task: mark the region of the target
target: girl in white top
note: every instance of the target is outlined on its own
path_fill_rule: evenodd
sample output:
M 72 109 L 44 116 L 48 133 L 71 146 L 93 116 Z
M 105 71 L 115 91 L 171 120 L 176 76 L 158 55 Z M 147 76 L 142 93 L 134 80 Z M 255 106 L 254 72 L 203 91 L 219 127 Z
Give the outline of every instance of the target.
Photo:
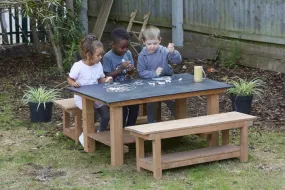
M 80 43 L 79 51 L 80 55 L 83 59 L 75 63 L 72 67 L 69 74 L 67 81 L 70 86 L 77 87 L 101 83 L 108 82 L 112 81 L 112 77 L 105 78 L 102 65 L 100 61 L 103 55 L 103 47 L 102 43 L 98 41 L 94 35 L 87 35 Z M 96 122 L 100 115 L 100 119 L 101 118 L 100 122 L 100 126 L 98 132 L 106 130 L 110 119 L 110 116 L 108 107 L 97 102 L 94 102 L 95 110 L 95 120 Z M 82 108 L 82 99 L 79 95 L 74 95 L 75 103 L 81 110 Z

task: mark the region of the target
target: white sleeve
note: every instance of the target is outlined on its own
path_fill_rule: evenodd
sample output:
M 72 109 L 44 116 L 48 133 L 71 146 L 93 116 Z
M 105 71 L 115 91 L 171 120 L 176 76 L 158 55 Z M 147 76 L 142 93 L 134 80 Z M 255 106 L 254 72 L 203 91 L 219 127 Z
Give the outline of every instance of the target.
M 70 71 L 69 76 L 71 78 L 75 80 L 77 80 L 79 76 L 79 68 L 77 63 L 74 63 Z
M 99 66 L 100 70 L 99 73 L 100 71 L 100 76 L 99 74 L 100 78 L 104 78 L 105 76 L 105 75 L 103 71 L 103 67 L 100 61 L 99 65 L 100 63 L 100 68 Z

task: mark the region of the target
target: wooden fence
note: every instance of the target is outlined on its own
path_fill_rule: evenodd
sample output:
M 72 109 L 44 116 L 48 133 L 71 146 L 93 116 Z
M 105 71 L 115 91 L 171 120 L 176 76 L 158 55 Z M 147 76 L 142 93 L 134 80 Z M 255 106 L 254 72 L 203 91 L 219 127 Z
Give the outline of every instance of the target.
M 285 0 L 184 0 L 183 3 L 184 7 L 183 11 L 184 17 L 183 27 L 185 31 L 193 31 L 201 33 L 227 37 L 253 41 L 280 44 L 285 45 Z M 138 11 L 137 17 L 142 18 L 147 11 L 151 11 L 151 15 L 149 23 L 159 26 L 167 27 L 171 27 L 172 0 L 114 0 L 114 1 L 109 19 L 116 21 L 124 21 L 128 22 L 130 13 L 136 8 Z M 89 0 L 88 13 L 91 23 L 98 13 L 103 0 Z

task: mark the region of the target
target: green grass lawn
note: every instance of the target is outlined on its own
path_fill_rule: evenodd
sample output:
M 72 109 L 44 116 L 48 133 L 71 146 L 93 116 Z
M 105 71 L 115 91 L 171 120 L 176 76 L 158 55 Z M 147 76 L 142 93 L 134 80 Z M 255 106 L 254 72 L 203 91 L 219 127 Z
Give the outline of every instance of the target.
M 62 133 L 57 131 L 56 123 L 34 124 L 29 122 L 27 118 L 21 120 L 13 116 L 13 112 L 12 101 L 7 93 L 1 93 L 0 100 L 0 189 L 158 189 L 253 189 L 285 189 L 285 137 L 284 132 L 264 131 L 260 131 L 255 127 L 251 128 L 249 134 L 249 161 L 246 163 L 242 163 L 237 159 L 233 159 L 167 170 L 163 171 L 163 180 L 155 180 L 150 172 L 144 170 L 140 173 L 136 171 L 135 158 L 135 146 L 131 144 L 129 153 L 125 154 L 125 164 L 120 167 L 114 167 L 110 166 L 110 152 L 109 147 L 99 144 L 95 153 L 85 153 L 80 145 L 75 145 L 74 142 L 63 136 Z M 206 146 L 206 141 L 196 136 L 189 136 L 181 138 L 167 139 L 162 142 L 163 151 L 170 152 L 180 150 L 193 149 Z M 231 141 L 237 145 L 239 142 L 239 133 L 233 129 Z M 151 144 L 147 141 L 146 146 L 147 155 L 151 152 Z

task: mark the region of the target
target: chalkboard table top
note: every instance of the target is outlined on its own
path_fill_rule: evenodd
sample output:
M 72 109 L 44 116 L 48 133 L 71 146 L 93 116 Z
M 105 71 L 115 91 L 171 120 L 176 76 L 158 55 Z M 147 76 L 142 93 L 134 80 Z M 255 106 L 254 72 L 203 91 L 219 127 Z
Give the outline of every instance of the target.
M 213 80 L 206 79 L 199 83 L 195 83 L 193 79 L 193 75 L 189 74 L 174 74 L 172 78 L 171 82 L 155 81 L 151 79 L 139 79 L 129 80 L 124 82 L 120 82 L 120 84 L 100 84 L 83 86 L 79 88 L 67 87 L 70 90 L 74 92 L 79 95 L 82 95 L 97 99 L 107 104 L 124 101 L 131 100 L 154 97 L 185 93 L 202 91 L 220 89 L 226 89 L 231 87 L 231 85 Z M 163 84 L 157 84 L 161 82 Z

